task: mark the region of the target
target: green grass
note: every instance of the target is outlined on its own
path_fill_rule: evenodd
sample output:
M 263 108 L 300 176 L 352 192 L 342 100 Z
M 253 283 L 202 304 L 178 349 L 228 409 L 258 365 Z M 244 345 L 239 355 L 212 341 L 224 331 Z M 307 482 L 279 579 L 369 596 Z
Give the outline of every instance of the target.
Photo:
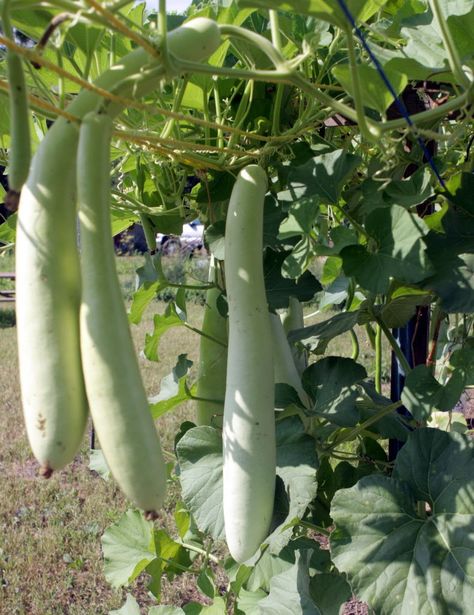
M 127 503 L 112 481 L 106 482 L 88 469 L 89 451 L 88 433 L 74 463 L 48 480 L 36 477 L 36 464 L 28 448 L 21 410 L 17 363 L 16 332 L 12 306 L 0 307 L 0 396 L 2 400 L 2 429 L 0 433 L 0 471 L 2 478 L 0 493 L 0 613 L 34 615 L 93 615 L 104 614 L 123 605 L 126 591 L 112 590 L 104 580 L 100 538 L 105 529 L 127 509 Z M 160 363 L 152 363 L 141 357 L 140 364 L 148 395 L 157 395 L 161 378 L 169 373 L 178 355 L 184 353 L 195 362 L 189 378 L 195 378 L 199 336 L 183 327 L 167 331 L 160 344 Z M 171 582 L 164 579 L 162 603 L 180 606 L 192 600 L 204 601 L 190 575 L 184 575 Z M 174 436 L 180 423 L 193 417 L 193 404 L 189 402 L 160 418 L 157 422 L 165 451 L 172 456 Z M 184 275 L 188 283 L 196 283 L 207 278 L 206 262 L 180 262 L 169 260 L 165 264 L 168 274 Z M 143 263 L 143 257 L 117 257 L 117 267 L 125 299 L 129 298 L 135 286 L 135 269 Z M 156 301 L 147 312 L 141 324 L 132 328 L 133 338 L 139 355 L 143 346 L 145 334 L 152 331 L 153 311 L 163 312 L 165 305 Z M 171 493 L 156 525 L 175 535 L 172 513 L 177 493 Z M 330 344 L 327 354 L 351 355 L 350 336 L 341 336 Z M 130 589 L 143 607 L 157 603 L 147 595 L 146 584 L 142 578 Z M 361 360 L 371 373 L 372 352 L 360 330 Z M 199 303 L 189 303 L 189 320 L 195 327 L 200 327 L 203 311 Z M 327 319 L 331 314 L 325 313 L 311 317 L 306 324 Z M 13 270 L 13 262 L 0 260 L 0 270 Z

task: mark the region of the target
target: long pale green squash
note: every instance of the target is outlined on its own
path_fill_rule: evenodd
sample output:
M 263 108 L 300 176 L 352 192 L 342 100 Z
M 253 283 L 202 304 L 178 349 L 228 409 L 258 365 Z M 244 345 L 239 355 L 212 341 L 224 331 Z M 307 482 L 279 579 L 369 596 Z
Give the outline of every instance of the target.
M 286 334 L 293 330 L 304 328 L 304 323 L 303 308 L 300 301 L 296 297 L 290 296 L 289 299 L 289 306 L 285 311 L 281 313 L 281 320 Z M 302 348 L 292 345 L 291 348 L 295 363 L 299 373 L 302 374 L 307 366 L 307 352 Z
M 6 54 L 7 73 L 10 93 L 9 98 L 10 126 L 10 145 L 8 163 L 8 178 L 9 188 L 5 202 L 8 208 L 13 211 L 17 209 L 21 189 L 28 176 L 31 156 L 28 101 L 27 90 L 21 58 L 13 51 L 7 49 Z M 4 34 L 9 38 L 13 38 L 13 29 L 10 22 L 9 10 L 10 6 L 10 0 L 4 0 L 2 11 L 2 26 Z
M 297 369 L 291 349 L 287 339 L 285 330 L 278 314 L 271 313 L 269 314 L 272 331 L 273 349 L 274 377 L 275 384 L 280 383 L 288 384 L 295 389 L 302 403 L 308 405 L 308 398 L 306 393 L 303 388 L 300 375 Z
M 223 503 L 226 539 L 232 557 L 240 563 L 251 557 L 268 534 L 272 516 L 276 475 L 276 458 L 274 400 L 274 380 L 272 356 L 272 336 L 264 285 L 262 244 L 263 232 L 263 206 L 267 183 L 266 173 L 258 165 L 249 165 L 240 172 L 232 191 L 227 218 L 225 237 L 225 259 L 226 285 L 229 308 L 229 332 L 227 382 L 225 401 L 223 433 L 224 462 L 223 469 Z
M 217 287 L 207 290 L 202 329 L 205 336 L 201 336 L 198 377 L 196 395 L 199 399 L 196 403 L 196 424 L 201 425 L 208 425 L 216 427 L 222 427 L 226 384 L 227 354 L 228 335 L 227 330 L 227 319 L 220 314 L 216 303 L 221 295 L 221 290 Z M 209 281 L 215 284 L 218 274 L 213 255 L 211 256 L 209 274 Z
M 80 313 L 81 350 L 87 395 L 94 424 L 107 463 L 120 488 L 134 504 L 151 514 L 161 507 L 166 491 L 166 470 L 157 433 L 150 412 L 130 331 L 115 265 L 115 256 L 110 224 L 110 143 L 113 125 L 110 116 L 93 112 L 85 117 L 81 126 L 77 163 L 79 215 L 81 234 L 82 299 Z
M 24 416 L 30 444 L 45 476 L 63 467 L 72 460 L 82 440 L 87 416 L 87 407 L 82 374 L 79 343 L 80 274 L 76 240 L 75 168 L 79 129 L 77 125 L 59 117 L 42 141 L 34 158 L 27 181 L 22 191 L 17 225 L 16 256 L 17 321 L 20 377 Z M 214 51 L 220 43 L 218 26 L 210 19 L 198 18 L 170 33 L 168 43 L 171 53 L 186 59 L 202 59 Z M 152 58 L 139 47 L 98 78 L 97 85 L 106 90 L 114 90 L 128 78 L 139 75 L 144 67 L 161 65 L 159 58 Z M 101 97 L 91 91 L 82 91 L 68 107 L 70 113 L 80 118 L 98 106 Z M 156 77 L 138 85 L 133 94 L 143 94 L 156 87 Z M 118 113 L 122 108 L 115 104 L 108 114 Z

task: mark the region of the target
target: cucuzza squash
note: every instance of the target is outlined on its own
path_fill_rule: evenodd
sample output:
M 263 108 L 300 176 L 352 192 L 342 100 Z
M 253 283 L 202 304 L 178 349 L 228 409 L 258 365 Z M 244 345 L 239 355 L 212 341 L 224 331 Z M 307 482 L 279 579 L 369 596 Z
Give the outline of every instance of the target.
M 201 336 L 198 375 L 196 394 L 198 398 L 196 409 L 196 425 L 206 425 L 222 428 L 226 382 L 228 333 L 227 328 L 227 318 L 221 315 L 216 303 L 221 295 L 220 288 L 216 286 L 207 290 L 202 329 L 205 335 Z M 215 264 L 215 259 L 211 255 L 209 273 L 209 281 L 214 284 L 218 276 L 218 270 Z
M 112 119 L 104 114 L 93 113 L 86 116 L 81 124 L 77 163 L 79 215 L 81 234 L 82 300 L 80 311 L 80 334 L 83 369 L 90 410 L 99 441 L 111 472 L 123 492 L 137 506 L 151 515 L 161 507 L 166 493 L 166 470 L 157 433 L 150 412 L 135 352 L 115 266 L 115 256 L 110 224 L 110 143 L 112 132 Z
M 227 378 L 224 412 L 223 435 L 223 504 L 226 540 L 231 555 L 238 562 L 244 562 L 254 554 L 268 533 L 272 517 L 276 474 L 276 455 L 274 405 L 274 380 L 272 354 L 272 336 L 264 285 L 262 243 L 263 237 L 263 209 L 267 180 L 265 172 L 258 165 L 248 165 L 239 173 L 232 192 L 227 216 L 225 236 L 225 258 L 226 286 L 229 309 L 229 332 Z
M 296 391 L 303 404 L 308 405 L 308 397 L 303 388 L 300 375 L 297 369 L 291 349 L 282 323 L 279 315 L 270 312 L 269 316 L 272 331 L 273 349 L 274 377 L 275 384 L 282 383 L 289 385 Z
M 21 58 L 13 50 L 6 50 L 6 61 L 9 91 L 10 132 L 11 142 L 8 163 L 8 177 L 9 189 L 4 201 L 7 207 L 14 212 L 17 208 L 21 189 L 28 176 L 31 156 L 29 114 L 27 88 Z M 9 12 L 10 6 L 10 0 L 3 0 L 2 17 L 2 28 L 5 35 L 10 39 L 14 38 Z
M 82 441 L 88 414 L 80 357 L 79 338 L 80 273 L 77 249 L 77 233 L 75 199 L 75 161 L 78 132 L 77 126 L 64 122 L 59 130 L 55 125 L 43 140 L 34 158 L 28 179 L 22 190 L 18 215 L 16 242 L 16 309 L 20 380 L 23 409 L 27 433 L 32 450 L 40 465 L 40 473 L 47 477 L 54 470 L 60 469 L 72 460 Z
M 21 192 L 16 237 L 16 256 L 17 328 L 21 394 L 27 434 L 34 454 L 41 466 L 40 472 L 46 477 L 72 460 L 82 441 L 88 412 L 81 365 L 79 334 L 80 272 L 77 248 L 76 187 L 76 157 L 79 135 L 79 125 L 60 117 L 44 137 L 33 159 L 28 178 Z M 205 18 L 198 18 L 169 33 L 168 48 L 172 56 L 196 60 L 207 58 L 221 44 L 217 23 Z M 137 48 L 99 78 L 95 84 L 103 89 L 115 91 L 132 76 L 139 75 L 145 66 L 160 66 L 160 58 L 151 58 L 143 48 Z M 101 99 L 97 93 L 84 89 L 68 107 L 66 111 L 80 119 L 96 108 Z M 142 95 L 154 88 L 159 77 L 155 76 L 138 84 L 133 94 Z M 119 104 L 107 109 L 111 115 L 121 111 Z
M 304 321 L 303 308 L 301 303 L 295 296 L 289 296 L 289 306 L 280 316 L 284 329 L 287 335 L 290 331 L 304 328 Z M 307 351 L 303 348 L 292 344 L 291 348 L 295 363 L 299 373 L 302 374 L 307 366 Z

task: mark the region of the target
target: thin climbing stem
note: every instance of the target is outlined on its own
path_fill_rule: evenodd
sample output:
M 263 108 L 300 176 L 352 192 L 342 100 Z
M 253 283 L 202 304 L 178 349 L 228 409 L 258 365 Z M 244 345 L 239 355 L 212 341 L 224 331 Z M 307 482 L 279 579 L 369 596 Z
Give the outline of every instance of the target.
M 338 446 L 344 442 L 353 440 L 355 438 L 362 432 L 385 416 L 397 410 L 402 404 L 400 400 L 384 407 L 373 415 L 357 426 L 337 439 L 331 446 L 325 449 L 325 453 L 332 453 Z
M 397 341 L 393 335 L 390 330 L 384 322 L 379 316 L 375 316 L 375 320 L 382 330 L 397 358 L 400 364 L 405 375 L 407 375 L 411 370 L 411 368 Z
M 377 393 L 382 394 L 382 330 L 381 325 L 377 323 L 376 327 L 375 344 L 375 388 Z
M 278 52 L 281 53 L 281 38 L 279 20 L 278 11 L 270 9 L 269 12 L 270 25 L 272 41 L 273 45 Z

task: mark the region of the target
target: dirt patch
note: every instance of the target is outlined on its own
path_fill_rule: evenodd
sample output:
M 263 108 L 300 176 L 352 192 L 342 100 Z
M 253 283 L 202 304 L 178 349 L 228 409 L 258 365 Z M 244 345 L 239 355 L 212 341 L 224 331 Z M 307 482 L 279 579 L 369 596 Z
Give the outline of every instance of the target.
M 343 615 L 368 615 L 369 612 L 367 604 L 358 600 L 355 596 L 351 600 L 345 603 L 344 608 Z
M 356 596 L 352 596 L 351 600 L 347 601 L 343 606 L 344 610 L 342 611 L 342 615 L 368 615 L 369 611 L 368 605 L 362 601 L 358 600 Z M 309 532 L 310 537 L 314 540 L 319 543 L 320 547 L 324 550 L 329 550 L 329 536 L 321 533 L 315 532 Z M 331 527 L 327 529 L 331 532 L 334 527 Z

